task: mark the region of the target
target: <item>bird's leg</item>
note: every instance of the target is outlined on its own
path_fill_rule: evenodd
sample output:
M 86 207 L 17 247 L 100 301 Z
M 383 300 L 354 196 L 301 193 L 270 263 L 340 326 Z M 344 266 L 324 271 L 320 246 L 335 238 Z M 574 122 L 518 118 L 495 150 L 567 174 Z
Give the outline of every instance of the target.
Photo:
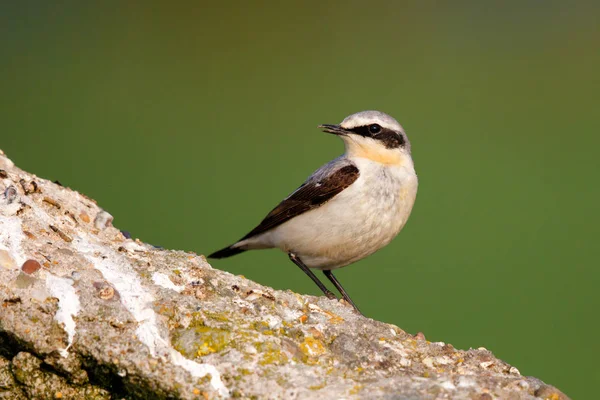
M 305 273 L 310 277 L 313 281 L 323 292 L 329 299 L 337 299 L 336 295 L 327 288 L 300 259 L 294 254 L 290 252 L 288 255 L 291 261 L 295 264 Z
M 362 315 L 362 314 L 358 308 L 355 304 L 351 299 L 340 283 L 335 277 L 331 271 L 332 270 L 323 270 L 324 275 L 329 279 L 338 290 L 346 301 L 353 306 L 353 307 L 358 313 Z

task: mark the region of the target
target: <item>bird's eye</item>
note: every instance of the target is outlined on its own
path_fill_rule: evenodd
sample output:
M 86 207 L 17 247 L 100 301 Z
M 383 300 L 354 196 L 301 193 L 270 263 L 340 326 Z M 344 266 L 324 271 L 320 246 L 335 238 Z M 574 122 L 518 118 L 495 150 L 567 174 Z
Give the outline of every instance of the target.
M 380 132 L 381 130 L 381 126 L 377 124 L 373 124 L 369 126 L 369 132 L 373 134 L 376 134 Z

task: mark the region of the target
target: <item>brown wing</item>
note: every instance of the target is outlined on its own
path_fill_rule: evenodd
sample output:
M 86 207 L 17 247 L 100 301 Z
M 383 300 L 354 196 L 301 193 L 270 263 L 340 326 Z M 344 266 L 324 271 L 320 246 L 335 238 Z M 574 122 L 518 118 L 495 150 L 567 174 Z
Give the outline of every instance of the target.
M 263 233 L 299 215 L 322 205 L 338 194 L 353 183 L 359 177 L 359 171 L 357 167 L 353 165 L 346 165 L 328 176 L 324 178 L 320 179 L 309 180 L 283 201 L 266 216 L 260 224 L 244 237 L 241 240 Z

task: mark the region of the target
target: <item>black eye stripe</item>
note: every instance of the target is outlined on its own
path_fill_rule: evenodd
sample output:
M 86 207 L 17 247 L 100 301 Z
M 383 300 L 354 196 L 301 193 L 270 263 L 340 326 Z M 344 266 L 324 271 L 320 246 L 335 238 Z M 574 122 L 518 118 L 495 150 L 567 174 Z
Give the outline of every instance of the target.
M 370 131 L 368 126 L 360 126 L 350 129 L 353 132 L 359 135 L 367 137 L 372 137 L 372 135 Z
M 388 148 L 395 148 L 399 147 L 404 146 L 405 142 L 403 135 L 390 130 L 385 130 L 374 138 L 380 141 Z
M 405 140 L 403 134 L 400 134 L 390 129 L 380 126 L 376 124 L 371 124 L 369 125 L 356 127 L 349 130 L 361 136 L 370 137 L 377 140 L 382 142 L 387 148 L 396 148 L 405 145 Z M 376 125 L 380 128 L 380 131 L 376 133 L 373 133 L 370 128 Z

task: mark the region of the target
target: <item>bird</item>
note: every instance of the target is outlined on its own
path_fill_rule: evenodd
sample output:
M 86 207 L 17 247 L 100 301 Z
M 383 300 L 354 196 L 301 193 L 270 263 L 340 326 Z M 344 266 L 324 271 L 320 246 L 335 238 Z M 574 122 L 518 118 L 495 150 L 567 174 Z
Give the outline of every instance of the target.
M 336 295 L 326 287 L 311 270 L 321 270 L 340 293 L 343 299 L 359 313 L 363 314 L 331 271 L 347 266 L 372 254 L 390 243 L 404 227 L 411 213 L 417 195 L 418 181 L 411 153 L 411 144 L 402 126 L 391 116 L 382 112 L 370 110 L 349 115 L 338 124 L 324 124 L 317 126 L 324 132 L 340 137 L 345 145 L 345 153 L 319 168 L 299 187 L 278 204 L 257 226 L 235 243 L 211 254 L 207 258 L 218 259 L 229 257 L 249 250 L 277 248 L 286 253 L 291 261 L 310 277 L 323 293 L 330 299 L 337 299 Z

